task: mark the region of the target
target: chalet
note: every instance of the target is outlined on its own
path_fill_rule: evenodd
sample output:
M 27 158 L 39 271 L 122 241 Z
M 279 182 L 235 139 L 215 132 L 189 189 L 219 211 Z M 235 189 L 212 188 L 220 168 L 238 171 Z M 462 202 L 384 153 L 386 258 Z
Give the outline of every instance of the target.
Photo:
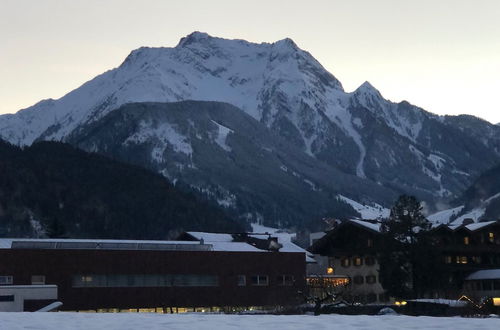
M 386 302 L 388 299 L 380 283 L 377 253 L 377 246 L 380 239 L 380 224 L 358 220 L 343 221 L 332 230 L 328 232 L 311 246 L 310 251 L 317 255 L 317 260 L 326 260 L 324 263 L 324 269 L 316 273 L 324 278 L 332 277 L 332 286 L 344 285 L 349 283 L 349 289 L 344 295 L 344 299 L 356 302 L 372 303 L 381 302 Z M 314 274 L 309 274 L 310 277 Z
M 322 263 L 323 267 L 319 272 L 344 276 L 349 279 L 349 286 L 353 300 L 361 302 L 386 302 L 388 298 L 380 284 L 378 260 L 377 256 L 382 236 L 380 230 L 380 224 L 374 221 L 349 220 L 341 222 L 323 236 L 315 241 L 309 249 L 317 256 L 318 263 Z M 460 225 L 440 225 L 432 229 L 433 238 L 436 246 L 442 256 L 442 267 L 449 276 L 448 285 L 439 292 L 429 293 L 430 297 L 437 296 L 449 298 L 457 298 L 465 291 L 464 282 L 469 275 L 476 271 L 500 267 L 500 222 L 496 221 L 471 223 Z M 323 264 L 320 260 L 326 260 Z

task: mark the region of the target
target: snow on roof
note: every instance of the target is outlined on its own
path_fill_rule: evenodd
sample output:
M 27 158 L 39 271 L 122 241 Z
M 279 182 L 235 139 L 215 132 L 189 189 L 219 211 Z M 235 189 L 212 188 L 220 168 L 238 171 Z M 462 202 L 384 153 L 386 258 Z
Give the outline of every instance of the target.
M 423 299 L 419 299 L 407 300 L 409 301 L 418 302 L 431 303 L 440 304 L 444 304 L 453 307 L 463 307 L 467 305 L 466 301 L 459 300 L 441 299 L 425 299 L 421 298 Z
M 485 208 L 476 208 L 467 213 L 462 215 L 453 221 L 451 224 L 458 224 L 458 225 L 462 224 L 465 219 L 469 219 L 469 218 L 476 222 L 483 216 L 485 212 Z
M 469 229 L 470 231 L 474 231 L 490 225 L 494 223 L 496 223 L 496 221 L 490 221 L 486 222 L 482 222 L 470 224 L 465 226 L 465 228 Z
M 172 250 L 207 251 L 212 250 L 212 246 L 207 244 L 201 244 L 190 241 L 171 241 L 149 240 L 123 240 L 101 239 L 39 239 L 17 238 L 2 238 L 0 241 L 0 248 L 5 249 L 67 249 L 71 250 L 76 249 L 93 249 L 116 250 Z
M 181 244 L 187 245 L 198 244 L 191 241 L 177 241 L 155 240 L 128 240 L 106 239 L 62 239 L 64 238 L 56 239 L 49 238 L 47 239 L 20 238 L 19 238 L 0 238 L 0 248 L 9 249 L 11 248 L 13 242 L 35 242 L 58 243 L 111 243 L 134 244 L 162 244 L 164 245 Z
M 296 235 L 295 233 L 291 233 L 285 232 L 279 229 L 270 227 L 263 226 L 256 223 L 251 223 L 253 234 L 262 233 L 268 233 L 272 235 L 273 237 L 277 237 L 280 243 L 284 242 L 285 241 L 290 241 L 297 236 Z
M 213 245 L 214 251 L 236 251 L 259 252 L 267 252 L 268 250 L 259 249 L 252 245 L 246 242 L 234 242 L 231 234 L 200 232 L 186 232 L 189 234 L 199 240 L 203 238 L 205 243 Z M 306 257 L 306 262 L 315 262 L 311 253 L 291 242 L 291 238 L 296 234 L 284 233 L 277 233 L 278 229 L 252 224 L 253 229 L 259 229 L 263 230 L 273 237 L 278 238 L 278 243 L 282 244 L 282 248 L 279 249 L 279 252 L 287 252 L 304 253 Z M 249 237 L 260 239 L 267 239 L 268 236 L 261 233 L 248 233 Z
M 500 269 L 491 269 L 487 270 L 480 270 L 473 273 L 469 275 L 466 279 L 467 280 L 474 280 L 493 279 L 500 279 Z
M 224 233 L 219 233 L 199 232 L 186 232 L 190 235 L 194 237 L 198 240 L 202 239 L 206 242 L 232 242 L 234 237 L 230 234 Z
M 427 219 L 434 224 L 444 224 L 448 223 L 451 217 L 461 212 L 464 207 L 464 205 L 457 207 L 437 212 L 428 216 Z
M 352 222 L 362 226 L 369 229 L 373 231 L 380 232 L 380 223 L 373 223 L 365 221 L 359 220 L 349 220 Z
M 213 247 L 213 251 L 237 252 L 268 252 L 255 247 L 245 242 L 224 242 L 218 241 L 220 242 L 209 242 Z

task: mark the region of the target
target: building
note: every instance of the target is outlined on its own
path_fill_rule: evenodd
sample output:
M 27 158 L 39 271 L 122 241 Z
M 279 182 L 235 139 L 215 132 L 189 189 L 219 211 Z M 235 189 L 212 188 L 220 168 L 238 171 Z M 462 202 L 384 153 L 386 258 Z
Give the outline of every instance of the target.
M 480 301 L 483 297 L 489 297 L 493 298 L 493 302 L 495 306 L 500 306 L 500 269 L 491 269 L 487 270 L 483 270 L 477 271 L 469 275 L 465 280 L 464 290 L 464 294 L 476 301 Z
M 380 223 L 373 221 L 350 220 L 341 222 L 314 243 L 309 250 L 315 254 L 328 260 L 323 269 L 330 269 L 332 274 L 347 276 L 350 281 L 350 290 L 355 301 L 362 302 L 384 302 L 389 299 L 380 283 L 378 257 L 378 251 L 382 237 L 380 230 Z M 464 282 L 468 275 L 476 271 L 500 267 L 500 222 L 496 221 L 475 223 L 467 223 L 460 225 L 440 225 L 433 228 L 431 232 L 434 241 L 434 245 L 441 255 L 440 259 L 442 263 L 439 267 L 447 276 L 447 284 L 437 292 L 429 292 L 428 297 L 433 298 L 437 297 L 456 299 L 465 291 Z
M 5 312 L 37 311 L 56 302 L 58 296 L 57 293 L 57 285 L 7 285 L 12 282 L 12 276 L 7 276 L 3 275 L 0 279 L 3 283 L 0 287 L 0 311 Z
M 58 300 L 62 302 L 61 310 L 128 311 L 160 311 L 165 312 L 207 310 L 242 307 L 289 305 L 302 302 L 301 292 L 305 290 L 305 253 L 293 252 L 263 251 L 243 242 L 213 244 L 205 242 L 179 241 L 86 240 L 62 239 L 0 239 L 0 285 L 57 285 Z
M 343 294 L 343 299 L 354 302 L 369 303 L 386 302 L 388 299 L 380 283 L 377 253 L 377 242 L 381 239 L 380 234 L 380 224 L 357 220 L 351 220 L 342 222 L 319 239 L 311 246 L 310 251 L 317 255 L 317 260 L 326 260 L 323 264 L 324 266 L 322 270 L 317 270 L 315 274 L 335 275 L 338 280 L 331 280 L 337 283 L 331 285 L 347 285 Z

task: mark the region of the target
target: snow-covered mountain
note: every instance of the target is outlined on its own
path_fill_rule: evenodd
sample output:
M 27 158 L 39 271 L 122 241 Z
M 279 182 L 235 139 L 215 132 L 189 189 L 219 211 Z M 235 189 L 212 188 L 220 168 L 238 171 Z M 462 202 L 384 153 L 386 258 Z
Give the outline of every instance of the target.
M 427 200 L 458 196 L 479 173 L 490 167 L 500 159 L 500 127 L 471 116 L 436 116 L 406 102 L 394 103 L 383 98 L 380 92 L 367 81 L 353 92 L 345 92 L 340 82 L 307 52 L 301 49 L 290 39 L 261 44 L 212 37 L 204 33 L 194 32 L 181 40 L 174 48 L 141 48 L 133 51 L 119 67 L 103 73 L 58 100 L 46 100 L 12 115 L 0 115 L 0 136 L 14 144 L 27 145 L 38 139 L 67 141 L 77 144 L 83 133 L 87 142 L 80 144 L 90 150 L 106 153 L 110 150 L 100 149 L 88 128 L 103 120 L 110 113 L 127 103 L 154 102 L 174 102 L 188 100 L 225 102 L 235 106 L 278 136 L 317 163 L 331 169 L 332 173 L 341 173 L 342 179 L 356 177 L 373 185 L 381 185 L 393 193 L 378 194 L 368 191 L 363 196 L 353 193 L 354 187 L 336 190 L 348 198 L 368 198 L 357 202 L 372 201 L 387 205 L 387 199 L 394 194 L 406 192 Z M 149 167 L 167 154 L 186 160 L 181 167 L 187 171 L 189 167 L 189 158 L 198 154 L 190 136 L 180 134 L 178 127 L 165 122 L 158 126 L 138 118 L 137 126 L 141 130 L 134 130 L 120 143 L 130 145 L 150 144 L 154 141 L 163 141 L 147 159 L 130 159 Z M 233 133 L 231 128 L 216 122 L 213 127 L 219 131 L 210 137 L 228 157 L 238 157 L 224 141 Z M 169 171 L 169 178 L 174 181 L 180 178 L 182 170 L 173 177 Z M 311 182 L 309 190 L 314 191 L 318 182 Z M 112 129 L 112 123 L 108 122 L 108 129 Z M 95 145 L 87 144 L 91 139 Z

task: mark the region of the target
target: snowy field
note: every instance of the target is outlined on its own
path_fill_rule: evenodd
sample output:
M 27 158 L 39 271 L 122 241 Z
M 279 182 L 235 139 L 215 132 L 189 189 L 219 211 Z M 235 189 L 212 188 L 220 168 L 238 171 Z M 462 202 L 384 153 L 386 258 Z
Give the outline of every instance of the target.
M 163 330 L 188 329 L 207 330 L 211 329 L 224 330 L 233 329 L 237 330 L 254 329 L 262 330 L 266 329 L 279 330 L 295 329 L 299 330 L 310 329 L 318 330 L 325 329 L 399 329 L 442 329 L 465 330 L 500 329 L 500 318 L 476 319 L 458 318 L 413 317 L 405 316 L 361 316 L 327 315 L 316 316 L 304 315 L 283 316 L 263 315 L 249 315 L 171 314 L 124 313 L 116 314 L 109 314 L 103 313 L 95 314 L 58 312 L 60 313 L 0 313 L 0 329 L 5 330 L 50 330 L 64 330 L 68 329 L 87 330 L 99 329 L 110 330 Z

